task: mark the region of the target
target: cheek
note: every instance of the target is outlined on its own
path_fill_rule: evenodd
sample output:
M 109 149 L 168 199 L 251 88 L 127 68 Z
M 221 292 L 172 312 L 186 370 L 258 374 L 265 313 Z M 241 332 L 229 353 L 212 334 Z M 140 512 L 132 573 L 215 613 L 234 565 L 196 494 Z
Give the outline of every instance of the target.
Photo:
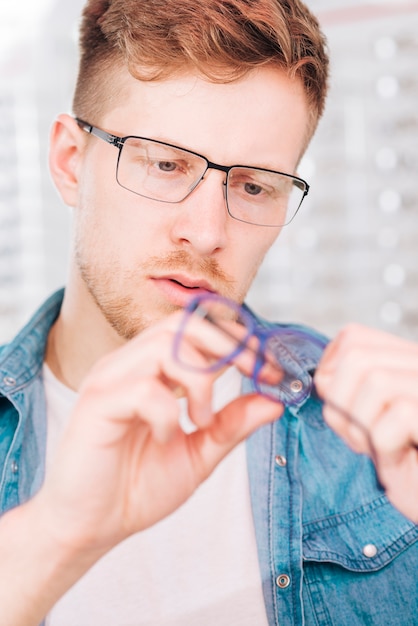
M 119 211 L 113 181 L 101 176 L 99 171 L 90 170 L 89 175 L 85 179 L 80 187 L 78 206 L 74 213 L 74 234 L 77 252 L 79 257 L 89 264 L 105 263 L 108 257 L 115 257 L 117 244 L 123 236 L 123 219 Z
M 78 229 L 82 228 L 89 236 L 96 239 L 100 237 L 105 240 L 117 239 L 119 235 L 123 231 L 126 221 L 127 206 L 123 199 L 124 191 L 118 184 L 115 177 L 114 163 L 102 162 L 97 158 L 86 164 L 84 177 L 81 182 L 79 190 L 79 200 L 75 218 Z M 135 230 L 133 224 L 131 230 Z
M 235 259 L 237 275 L 241 276 L 241 281 L 247 291 L 256 275 L 259 268 L 264 259 L 266 254 L 274 243 L 280 233 L 280 229 L 276 228 L 267 230 L 266 228 L 251 226 L 252 231 L 243 233 L 237 237 L 237 244 L 239 252 Z
M 114 203 L 114 199 L 121 188 L 118 184 L 116 178 L 117 151 L 111 145 L 104 145 L 96 139 L 94 144 L 91 145 L 86 152 L 82 170 L 80 174 L 79 199 L 79 206 L 83 211 L 91 213 L 99 211 L 106 217 L 105 213 Z
M 93 178 L 84 186 L 74 218 L 74 230 L 78 249 L 84 258 L 89 258 L 91 262 L 105 264 L 109 262 L 123 268 L 128 268 L 140 262 L 145 256 L 157 254 L 165 239 L 164 235 L 167 225 L 164 220 L 153 211 L 146 201 L 110 181 L 106 185 L 98 183 L 99 178 Z
M 280 232 L 280 228 L 269 228 L 265 227 L 251 226 L 251 231 L 238 239 L 241 250 L 241 255 L 243 258 L 246 265 L 253 265 L 259 266 L 263 260 L 266 254 L 276 240 Z

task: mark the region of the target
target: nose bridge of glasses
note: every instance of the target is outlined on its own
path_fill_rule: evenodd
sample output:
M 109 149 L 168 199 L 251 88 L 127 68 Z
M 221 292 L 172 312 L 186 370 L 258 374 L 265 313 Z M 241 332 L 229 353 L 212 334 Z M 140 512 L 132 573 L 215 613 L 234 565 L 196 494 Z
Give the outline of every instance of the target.
M 226 166 L 215 163 L 208 160 L 207 159 L 207 164 L 206 171 L 209 169 L 213 169 L 219 171 L 224 172 L 225 176 L 224 180 L 226 184 L 226 182 L 229 171 L 232 169 L 232 166 Z
M 221 172 L 225 174 L 222 186 L 224 201 L 226 200 L 226 190 L 227 180 L 228 174 L 231 168 L 230 166 L 225 166 L 214 163 L 203 157 L 199 158 L 204 158 L 205 166 L 203 172 L 198 175 L 189 186 L 187 195 L 189 195 L 195 190 L 198 185 L 204 181 L 208 170 L 215 170 Z

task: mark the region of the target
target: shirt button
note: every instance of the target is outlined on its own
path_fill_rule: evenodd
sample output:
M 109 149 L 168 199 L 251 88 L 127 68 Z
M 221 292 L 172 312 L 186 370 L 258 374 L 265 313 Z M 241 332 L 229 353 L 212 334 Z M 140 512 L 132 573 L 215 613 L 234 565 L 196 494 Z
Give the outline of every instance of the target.
M 280 589 L 284 589 L 288 587 L 290 584 L 290 577 L 286 574 L 280 574 L 276 579 L 276 584 Z
M 13 474 L 16 474 L 18 472 L 19 468 L 18 463 L 16 461 L 12 461 L 11 466 L 11 470 Z
M 275 458 L 275 463 L 280 467 L 285 467 L 287 464 L 287 460 L 284 456 L 280 455 L 277 455 Z
M 290 384 L 290 389 L 292 393 L 296 394 L 301 392 L 303 388 L 303 384 L 301 380 L 295 379 Z
M 3 378 L 3 384 L 9 387 L 12 387 L 16 385 L 16 381 L 13 377 L 7 376 Z
M 376 556 L 377 552 L 377 547 L 373 544 L 368 544 L 364 546 L 362 551 L 364 555 L 365 556 L 369 558 Z

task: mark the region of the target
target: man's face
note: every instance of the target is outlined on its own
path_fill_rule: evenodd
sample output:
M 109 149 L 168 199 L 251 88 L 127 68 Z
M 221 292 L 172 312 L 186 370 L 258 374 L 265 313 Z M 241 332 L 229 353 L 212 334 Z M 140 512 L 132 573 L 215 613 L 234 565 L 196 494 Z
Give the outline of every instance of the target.
M 156 320 L 185 305 L 194 296 L 203 291 L 216 292 L 242 302 L 265 255 L 279 233 L 279 227 L 255 226 L 235 220 L 228 215 L 223 190 L 224 172 L 210 169 L 194 191 L 180 203 L 166 204 L 136 195 L 118 185 L 115 175 L 118 152 L 116 148 L 94 137 L 85 136 L 87 144 L 83 156 L 78 192 L 78 204 L 75 214 L 75 260 L 73 269 L 84 308 L 113 327 L 122 338 L 129 338 Z M 91 123 L 117 136 L 136 135 L 164 141 L 202 154 L 211 161 L 224 165 L 247 165 L 263 167 L 293 174 L 302 152 L 308 126 L 308 112 L 301 85 L 276 69 L 264 68 L 253 72 L 238 82 L 226 84 L 212 84 L 192 75 L 161 82 L 139 82 L 126 73 L 121 79 L 121 104 L 105 114 L 102 119 L 87 119 Z

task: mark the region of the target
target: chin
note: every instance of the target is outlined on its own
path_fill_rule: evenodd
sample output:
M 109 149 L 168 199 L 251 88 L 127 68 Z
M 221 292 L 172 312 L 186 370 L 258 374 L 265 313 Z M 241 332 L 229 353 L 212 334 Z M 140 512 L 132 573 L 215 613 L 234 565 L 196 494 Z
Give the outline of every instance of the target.
M 132 307 L 132 302 L 128 308 L 118 308 L 117 312 L 113 306 L 111 311 L 107 310 L 105 316 L 108 322 L 121 338 L 125 340 L 129 340 L 136 336 L 159 321 L 165 318 L 171 314 L 181 309 L 180 307 L 169 305 L 156 309 L 150 310 L 145 309 L 143 304 L 136 307 Z

